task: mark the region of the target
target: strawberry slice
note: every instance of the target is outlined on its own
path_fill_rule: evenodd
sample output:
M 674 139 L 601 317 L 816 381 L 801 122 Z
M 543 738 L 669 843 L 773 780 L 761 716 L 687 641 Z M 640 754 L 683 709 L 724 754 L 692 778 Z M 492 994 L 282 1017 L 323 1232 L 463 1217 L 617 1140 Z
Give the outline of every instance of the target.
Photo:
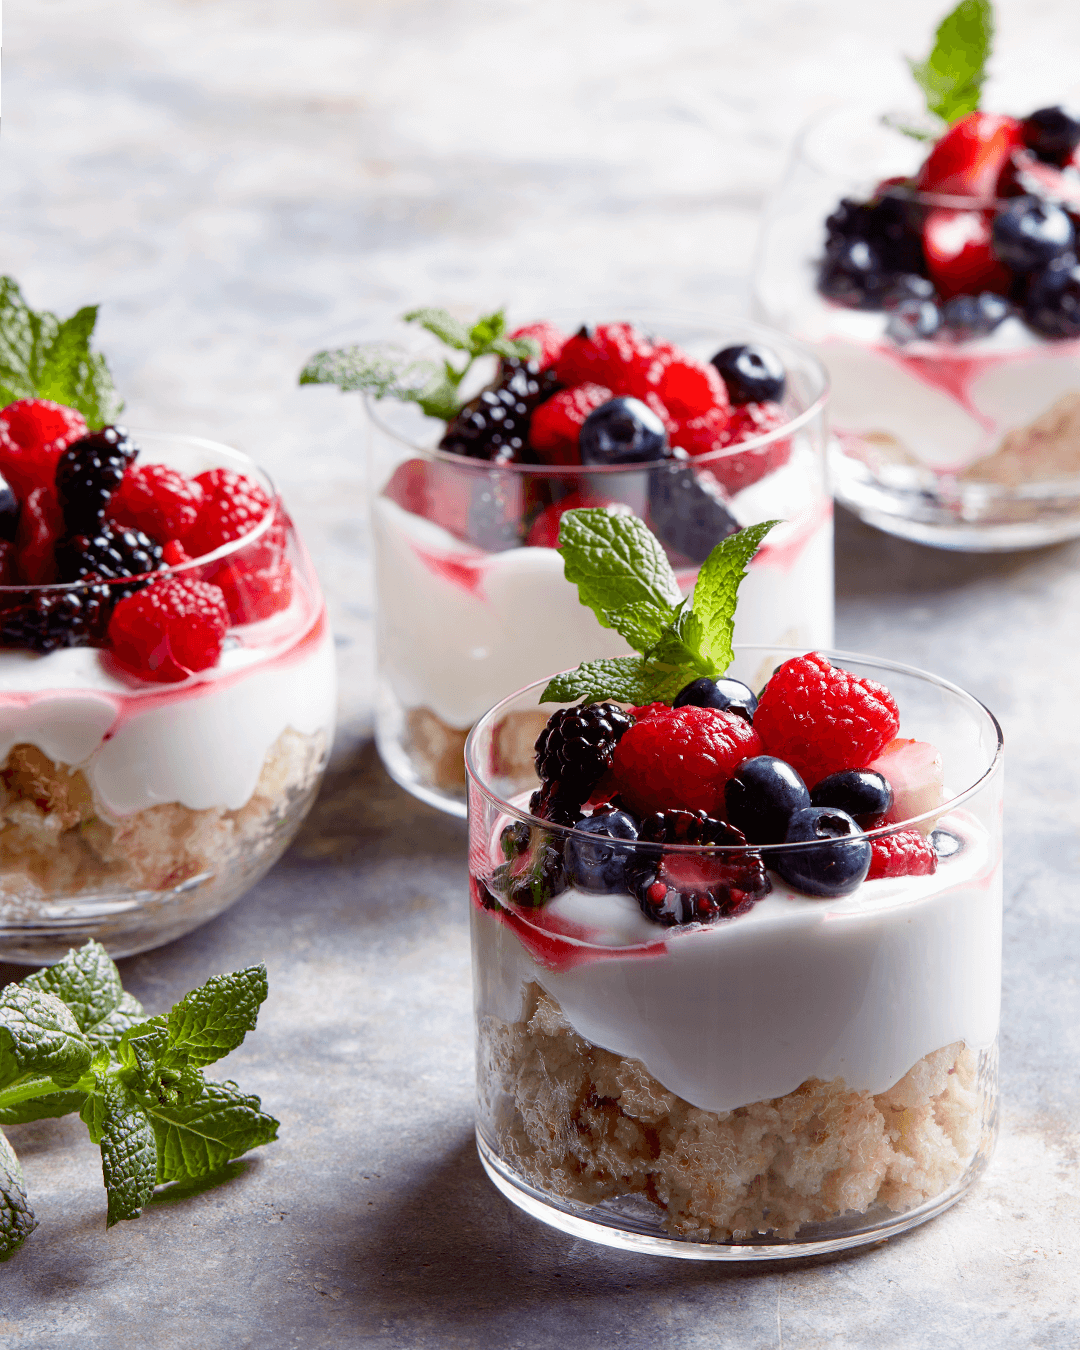
M 930 274 L 938 290 L 945 299 L 961 293 L 974 294 L 984 291 L 1008 294 L 1012 273 L 996 259 L 991 249 L 991 221 L 989 213 L 941 208 L 936 208 L 928 212 L 923 227 L 923 248 Z
M 1023 145 L 1022 125 L 1017 119 L 990 113 L 972 112 L 955 123 L 936 144 L 919 172 L 917 183 L 919 190 L 944 194 L 987 198 L 994 196 L 998 180 L 1013 150 Z

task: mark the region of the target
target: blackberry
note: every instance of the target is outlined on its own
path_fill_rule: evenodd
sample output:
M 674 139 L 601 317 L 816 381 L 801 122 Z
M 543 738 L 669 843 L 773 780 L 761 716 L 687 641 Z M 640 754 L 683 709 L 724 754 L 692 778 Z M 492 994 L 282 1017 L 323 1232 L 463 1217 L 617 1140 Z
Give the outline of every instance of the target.
M 884 195 L 875 202 L 860 203 L 844 198 L 826 221 L 826 253 L 828 257 L 840 257 L 854 242 L 861 241 L 871 245 L 878 271 L 888 274 L 904 273 L 926 275 L 926 265 L 922 247 L 919 225 L 913 205 L 899 196 Z
M 611 765 L 615 748 L 622 736 L 635 723 L 631 716 L 613 703 L 601 702 L 559 710 L 551 717 L 535 743 L 535 765 L 542 784 L 541 798 L 544 803 L 559 804 L 564 810 L 577 809 L 586 801 Z
M 464 456 L 497 462 L 520 460 L 527 446 L 530 419 L 534 409 L 560 387 L 552 370 L 541 372 L 536 362 L 507 357 L 502 362 L 497 382 L 461 408 L 449 423 L 439 448 Z
M 126 578 L 143 578 L 164 566 L 162 547 L 140 531 L 101 524 L 92 534 L 71 536 L 58 543 L 55 550 L 56 563 L 62 581 L 77 581 L 90 578 L 110 581 Z M 110 588 L 114 602 L 139 590 L 147 582 L 140 580 L 129 585 Z
M 490 880 L 490 887 L 520 908 L 539 908 L 566 889 L 567 885 L 563 840 L 552 832 L 534 826 L 528 846 L 509 861 L 496 868 Z
M 745 836 L 735 828 L 702 812 L 669 811 L 648 816 L 641 822 L 638 847 L 626 870 L 627 884 L 647 917 L 665 926 L 710 921 L 743 913 L 772 889 L 760 853 L 747 849 Z M 665 853 L 664 844 L 701 844 L 701 854 L 689 852 Z
M 650 471 L 648 498 L 648 523 L 664 544 L 693 563 L 703 563 L 717 543 L 741 528 L 728 508 L 716 480 L 706 471 L 700 473 L 684 460 L 678 460 L 670 466 Z
M 0 612 L 0 646 L 44 653 L 67 647 L 97 645 L 103 640 L 114 598 L 106 585 L 92 584 L 64 590 L 53 588 L 31 589 L 16 593 Z
M 505 827 L 500 835 L 500 848 L 505 858 L 509 861 L 523 853 L 528 846 L 531 835 L 531 828 L 523 821 L 516 821 Z
M 100 431 L 82 438 L 68 447 L 57 461 L 55 483 L 67 534 L 91 534 L 103 519 L 111 495 L 119 485 L 129 464 L 135 460 L 139 450 L 122 426 L 107 426 Z

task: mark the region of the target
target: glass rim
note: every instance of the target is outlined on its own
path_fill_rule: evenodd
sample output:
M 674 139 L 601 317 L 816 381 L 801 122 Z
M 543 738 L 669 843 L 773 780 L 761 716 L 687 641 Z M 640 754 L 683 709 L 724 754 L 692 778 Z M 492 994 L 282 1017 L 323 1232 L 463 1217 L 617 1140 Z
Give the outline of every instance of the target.
M 224 562 L 266 534 L 273 525 L 281 505 L 280 496 L 269 473 L 244 452 L 220 442 L 194 435 L 137 429 L 120 424 L 142 450 L 142 443 L 170 441 L 215 452 L 258 474 L 269 491 L 270 506 L 260 521 L 244 534 L 197 558 L 136 576 L 95 580 L 83 579 L 65 582 L 0 584 L 0 608 L 5 596 L 56 592 L 62 593 L 102 586 L 109 588 L 129 586 L 132 582 L 164 576 L 181 576 L 211 564 Z
M 989 765 L 972 784 L 932 809 L 900 822 L 890 823 L 850 838 L 874 841 L 933 820 L 958 808 L 980 792 L 1001 769 L 1004 746 L 1003 732 L 997 718 L 979 699 L 951 681 L 913 666 L 882 657 L 836 649 L 813 649 L 830 660 L 857 662 L 918 679 L 945 690 L 961 699 L 973 714 L 981 714 L 988 720 L 996 738 L 994 753 Z M 482 731 L 523 694 L 543 688 L 549 680 L 542 679 L 525 686 L 498 702 L 474 724 L 466 741 L 464 752 L 469 788 L 475 787 L 502 814 L 565 838 L 573 837 L 597 844 L 595 835 L 536 816 L 505 800 L 486 784 L 476 762 L 476 746 Z M 655 849 L 678 854 L 711 855 L 752 852 L 766 857 L 821 847 L 822 840 L 772 844 L 657 844 Z M 762 644 L 734 644 L 734 653 L 768 652 L 789 659 L 806 654 L 806 649 Z M 604 840 L 603 847 L 624 845 L 626 849 L 642 846 L 636 841 Z
M 379 405 L 384 401 L 364 392 L 363 399 L 367 415 L 382 434 L 427 459 L 480 473 L 494 472 L 558 478 L 576 478 L 622 474 L 682 464 L 704 467 L 739 454 L 756 452 L 797 433 L 822 414 L 831 394 L 831 382 L 827 369 L 810 347 L 799 339 L 770 326 L 734 316 L 712 317 L 692 311 L 665 310 L 658 307 L 652 312 L 675 323 L 684 322 L 708 330 L 727 325 L 746 333 L 752 340 L 787 348 L 797 353 L 811 373 L 816 391 L 808 405 L 791 419 L 773 430 L 703 454 L 622 464 L 600 465 L 561 465 L 510 463 L 498 464 L 419 444 L 400 434 L 380 416 Z M 638 307 L 636 324 L 650 313 L 649 307 Z M 611 322 L 632 322 L 628 319 Z

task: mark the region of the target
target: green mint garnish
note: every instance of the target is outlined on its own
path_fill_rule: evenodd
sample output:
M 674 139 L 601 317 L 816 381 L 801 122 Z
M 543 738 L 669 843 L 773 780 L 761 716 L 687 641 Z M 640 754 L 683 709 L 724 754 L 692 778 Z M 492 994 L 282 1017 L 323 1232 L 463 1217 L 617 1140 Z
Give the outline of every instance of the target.
M 484 355 L 528 359 L 538 355 L 537 343 L 530 339 L 512 339 L 505 336 L 506 320 L 502 309 L 481 318 L 469 328 L 444 309 L 427 307 L 405 313 L 403 321 L 421 326 L 452 350 L 466 354 L 462 365 L 445 358 L 442 362 L 418 360 L 392 344 L 370 343 L 316 353 L 300 372 L 299 384 L 335 384 L 345 392 L 364 391 L 376 397 L 416 403 L 426 415 L 449 421 L 460 408 L 459 387 L 476 359 Z
M 140 1004 L 123 990 L 118 970 L 101 945 L 91 941 L 56 964 L 0 991 L 0 1122 L 8 1124 L 79 1112 L 102 1156 L 102 1170 L 108 1198 L 107 1225 L 138 1216 L 157 1185 L 208 1178 L 247 1150 L 275 1139 L 279 1122 L 262 1112 L 259 1098 L 242 1094 L 235 1084 L 207 1081 L 200 1070 L 237 1048 L 253 1027 L 268 990 L 263 965 L 213 978 L 176 1004 L 168 1014 L 147 1019 Z M 26 1199 L 19 1162 L 0 1132 L 0 1260 L 17 1248 L 36 1224 Z
M 92 430 L 114 421 L 122 407 L 104 357 L 91 351 L 90 343 L 97 316 L 97 306 L 85 307 L 63 322 L 53 313 L 32 311 L 24 300 L 15 280 L 0 276 L 0 407 L 21 399 L 40 398 L 53 400 L 79 410 Z
M 948 14 L 937 29 L 935 44 L 929 56 L 922 62 L 908 61 L 912 74 L 925 95 L 927 110 L 949 124 L 978 109 L 994 32 L 993 8 L 989 0 L 961 0 L 954 10 Z
M 738 589 L 750 561 L 766 534 L 779 522 L 775 520 L 749 526 L 717 544 L 700 569 L 691 600 L 682 598 L 676 576 L 658 540 L 640 519 L 627 513 L 591 508 L 566 511 L 560 522 L 559 549 L 563 553 L 565 577 L 577 586 L 581 603 L 591 607 L 603 626 L 613 628 L 641 655 L 586 662 L 573 672 L 553 678 L 542 693 L 540 702 L 594 701 L 607 698 L 636 705 L 672 700 L 687 683 L 702 676 L 717 678 L 729 667 L 733 656 L 732 637 Z

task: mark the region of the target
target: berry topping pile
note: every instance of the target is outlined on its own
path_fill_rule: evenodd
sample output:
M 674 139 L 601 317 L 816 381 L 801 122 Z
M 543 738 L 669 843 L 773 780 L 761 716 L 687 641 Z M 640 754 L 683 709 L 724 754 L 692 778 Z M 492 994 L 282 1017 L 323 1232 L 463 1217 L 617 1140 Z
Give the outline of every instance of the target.
M 107 646 L 119 664 L 141 679 L 175 682 L 217 663 L 227 627 L 266 618 L 291 603 L 291 576 L 283 518 L 273 519 L 250 544 L 226 557 L 174 574 L 169 570 L 199 559 L 255 530 L 271 511 L 272 503 L 258 483 L 232 470 L 216 469 L 191 478 L 166 465 L 137 463 L 139 449 L 123 427 L 110 425 L 91 433 L 79 412 L 44 399 L 21 399 L 0 411 L 0 471 L 6 484 L 0 492 L 0 583 L 7 588 L 0 597 L 0 645 L 44 653 L 70 646 Z

